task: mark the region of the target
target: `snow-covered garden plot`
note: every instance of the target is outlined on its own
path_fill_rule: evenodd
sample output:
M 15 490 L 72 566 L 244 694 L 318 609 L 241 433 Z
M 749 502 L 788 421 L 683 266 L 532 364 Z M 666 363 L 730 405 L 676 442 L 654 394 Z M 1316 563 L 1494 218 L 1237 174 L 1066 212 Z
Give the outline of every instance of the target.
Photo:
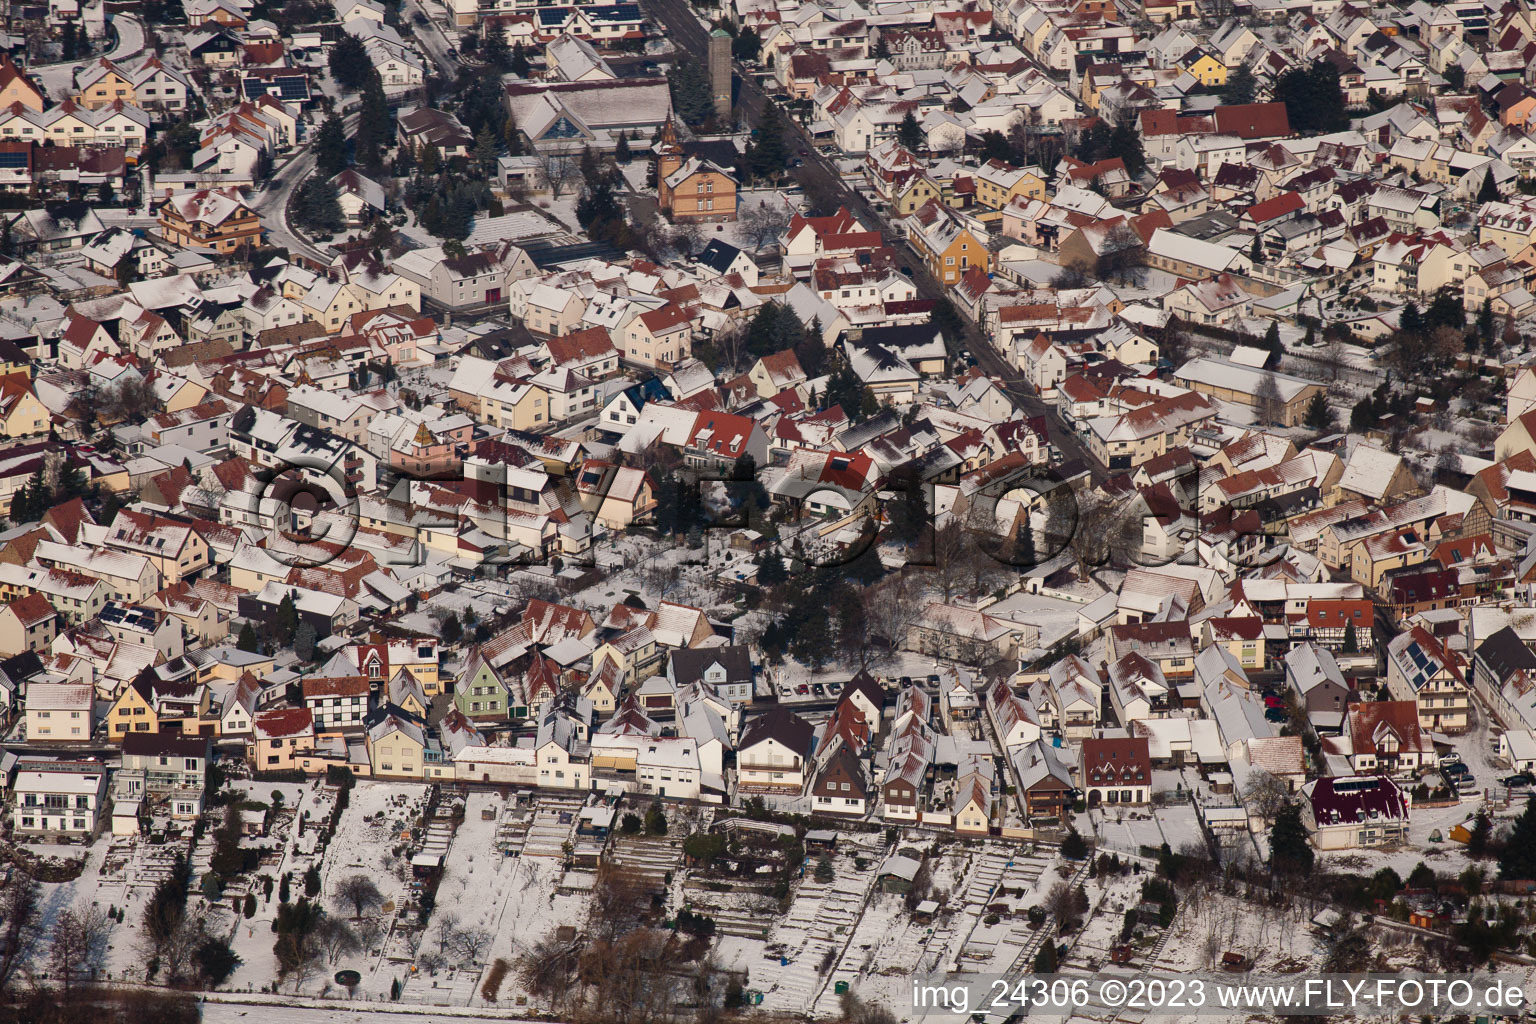
M 667 886 L 667 880 L 674 875 L 682 861 L 682 839 L 675 835 L 660 836 L 618 835 L 612 841 L 612 847 L 606 862 L 636 877 L 643 888 L 654 891 L 663 891 Z
M 1085 880 L 1084 887 L 1090 902 L 1090 911 L 1080 931 L 1068 937 L 1071 947 L 1071 962 L 1076 966 L 1093 970 L 1110 964 L 1112 951 L 1120 943 L 1125 911 L 1141 902 L 1142 885 L 1148 874 L 1114 873 Z
M 800 883 L 789 910 L 770 935 L 768 951 L 781 959 L 759 964 L 752 973 L 752 988 L 763 992 L 762 1007 L 772 1011 L 796 1013 L 810 1011 L 828 981 L 830 970 L 846 947 L 863 912 L 871 888 L 875 883 L 878 865 L 872 857 L 861 870 L 852 859 L 837 858 L 835 879 L 827 883 L 816 882 L 812 873 Z
M 497 863 L 496 870 L 477 884 L 478 897 L 497 908 L 498 916 L 491 945 L 491 957 L 513 958 L 522 950 L 550 935 L 558 926 L 570 926 L 580 931 L 587 919 L 589 900 L 585 895 L 563 894 L 557 891 L 564 872 L 560 860 L 540 857 L 503 857 Z M 507 976 L 500 990 L 496 1006 L 508 1009 L 526 1006 L 528 998 L 518 985 L 515 971 Z M 484 1003 L 476 994 L 477 1006 Z
M 1243 900 L 1217 891 L 1203 891 L 1197 899 L 1182 901 L 1160 956 L 1159 967 L 1180 971 L 1206 971 L 1218 966 L 1224 952 L 1235 952 L 1251 959 L 1256 973 L 1287 974 L 1320 966 L 1318 943 L 1309 920 L 1314 910 L 1306 900 L 1296 900 L 1289 906 Z
M 565 855 L 565 845 L 573 839 L 578 820 L 579 812 L 584 803 L 580 796 L 541 795 L 536 806 L 533 819 L 526 834 L 521 851 L 523 857 L 548 858 L 563 862 Z
M 400 905 L 406 897 L 406 884 L 410 877 L 409 859 L 413 831 L 425 806 L 426 787 L 418 783 L 362 780 L 352 789 L 349 805 L 340 818 L 335 834 L 329 842 L 322 866 L 322 891 L 330 894 L 343 879 L 356 874 L 363 874 L 373 879 L 387 901 Z
M 1139 856 L 1145 846 L 1157 851 L 1165 840 L 1157 821 L 1146 807 L 1137 808 L 1123 807 L 1097 808 L 1089 812 L 1098 841 L 1096 846 L 1105 852 L 1114 852 L 1123 855 Z

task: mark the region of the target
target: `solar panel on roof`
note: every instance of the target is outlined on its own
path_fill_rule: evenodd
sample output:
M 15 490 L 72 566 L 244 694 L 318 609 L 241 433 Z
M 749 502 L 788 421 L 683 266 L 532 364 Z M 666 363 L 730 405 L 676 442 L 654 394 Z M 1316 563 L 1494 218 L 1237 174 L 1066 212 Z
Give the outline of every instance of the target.
M 4 152 L 0 154 L 0 168 L 25 168 L 28 164 L 28 154 L 19 152 Z

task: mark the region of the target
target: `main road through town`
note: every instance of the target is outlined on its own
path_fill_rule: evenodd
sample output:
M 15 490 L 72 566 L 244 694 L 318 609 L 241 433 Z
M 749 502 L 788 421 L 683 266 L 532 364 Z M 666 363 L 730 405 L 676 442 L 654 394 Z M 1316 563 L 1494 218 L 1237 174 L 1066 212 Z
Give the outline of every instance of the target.
M 786 143 L 804 161 L 793 172 L 808 196 L 833 196 L 868 225 L 877 225 L 885 242 L 908 256 L 913 280 L 921 296 L 932 300 L 947 297 L 946 290 L 935 280 L 902 235 L 880 214 L 825 155 L 818 151 L 801 125 L 786 117 L 783 122 L 793 127 Z M 1096 484 L 1107 477 L 1103 466 L 1091 453 L 1080 438 L 1039 395 L 984 334 L 962 313 L 965 328 L 964 347 L 985 373 L 999 379 L 1010 399 L 1027 416 L 1044 416 L 1051 439 L 1067 461 L 1077 460 L 1089 469 Z M 706 67 L 708 32 L 684 0 L 644 0 L 644 5 L 673 42 Z M 756 125 L 769 98 L 757 80 L 736 64 L 737 106 L 741 117 L 748 126 Z

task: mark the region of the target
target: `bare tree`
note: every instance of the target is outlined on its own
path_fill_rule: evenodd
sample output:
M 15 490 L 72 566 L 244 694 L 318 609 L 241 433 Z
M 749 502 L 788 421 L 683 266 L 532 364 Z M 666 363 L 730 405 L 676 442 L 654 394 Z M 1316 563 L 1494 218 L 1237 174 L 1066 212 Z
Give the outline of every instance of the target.
M 767 243 L 780 237 L 787 228 L 792 218 L 792 211 L 778 199 L 760 201 L 742 212 L 737 220 L 744 237 L 752 241 L 756 249 L 761 250 Z
M 1433 482 L 1443 484 L 1453 481 L 1461 472 L 1462 463 L 1460 454 L 1455 445 L 1447 444 L 1441 448 L 1437 454 L 1433 467 Z
M 1110 280 L 1122 283 L 1138 283 L 1146 275 L 1142 256 L 1143 246 L 1140 236 L 1127 224 L 1123 223 L 1109 230 L 1097 258 L 1095 268 L 1097 276 L 1102 280 Z
M 441 956 L 446 956 L 448 948 L 454 944 L 456 935 L 458 931 L 458 918 L 456 914 L 450 913 L 440 913 L 434 916 L 439 925 L 437 953 Z
M 159 958 L 168 980 L 173 985 L 189 975 L 194 953 L 205 937 L 201 922 L 185 916 L 164 942 L 159 945 Z
M 951 516 L 946 524 L 932 533 L 932 555 L 935 580 L 946 603 L 950 600 L 959 587 L 967 569 L 967 557 L 971 543 L 962 524 L 957 517 Z
M 671 233 L 671 241 L 672 247 L 685 257 L 691 257 L 702 251 L 706 244 L 706 235 L 701 225 L 692 221 L 684 221 L 675 225 Z
M 1324 333 L 1324 343 L 1320 363 L 1327 369 L 1327 379 L 1331 382 L 1337 382 L 1341 377 L 1347 362 L 1344 341 L 1335 333 Z
M 927 602 L 920 588 L 909 574 L 902 573 L 890 577 L 875 586 L 863 590 L 867 618 L 874 633 L 891 651 L 899 650 L 906 641 L 913 626 L 922 619 Z
M 1047 913 L 1053 917 L 1059 925 L 1075 918 L 1075 896 L 1071 885 L 1065 881 L 1059 881 L 1048 891 L 1044 904 Z
M 480 929 L 463 929 L 455 932 L 453 944 L 455 950 L 459 955 L 464 965 L 473 965 L 481 962 L 492 938 L 489 933 Z
M 584 950 L 579 962 L 579 979 L 588 993 L 587 1014 L 598 1024 L 642 1024 L 667 1018 L 680 998 L 679 980 L 674 971 L 673 933 L 655 929 L 639 928 L 611 941 L 598 941 Z
M 553 197 L 557 199 L 572 190 L 584 180 L 577 161 L 567 155 L 559 154 L 551 154 L 540 157 L 543 166 L 544 176 Z
M 1278 422 L 1283 418 L 1284 404 L 1279 391 L 1277 382 L 1272 374 L 1266 372 L 1261 374 L 1254 392 L 1254 400 L 1255 418 L 1259 426 L 1267 426 Z
M 573 940 L 561 940 L 552 932 L 516 954 L 514 966 L 521 987 L 536 998 L 549 999 L 557 1010 L 572 993 L 581 947 Z
M 99 969 L 104 952 L 105 916 L 98 908 L 92 907 L 82 912 L 68 907 L 57 916 L 50 936 L 48 954 L 48 973 L 61 984 L 66 1001 L 75 983 L 90 980 Z
M 589 931 L 601 940 L 612 941 L 637 927 L 643 918 L 644 908 L 649 905 L 649 894 L 639 874 L 609 862 L 604 862 L 599 868 L 595 882 L 589 914 Z
M 106 398 L 105 411 L 115 419 L 137 422 L 141 422 L 151 414 L 158 411 L 161 404 L 152 383 L 137 375 L 128 375 Z
M 359 921 L 356 927 L 360 948 L 365 954 L 370 954 L 378 948 L 383 935 L 383 926 L 378 918 L 368 918 Z
M 840 995 L 841 1011 L 841 1019 L 848 1024 L 896 1024 L 896 1017 L 890 1010 L 879 1004 L 867 1002 L 851 990 L 846 990 Z
M 1257 814 L 1267 824 L 1272 821 L 1279 811 L 1289 803 L 1291 797 L 1289 787 L 1284 781 L 1266 770 L 1255 768 L 1251 772 L 1242 794 L 1245 805 L 1251 813 Z
M 357 952 L 361 947 L 357 934 L 347 922 L 340 918 L 327 915 L 321 918 L 317 927 L 317 940 L 329 963 L 334 965 L 341 956 L 347 953 Z
M 1009 538 L 1004 535 L 1005 527 L 999 521 L 999 506 L 994 498 L 977 494 L 965 504 L 961 518 L 967 537 L 967 543 L 961 555 L 963 576 L 972 595 L 979 595 L 990 591 L 1002 581 L 1015 574 L 996 557 L 1009 547 Z
M 0 993 L 7 992 L 16 974 L 28 967 L 37 951 L 38 930 L 35 926 L 39 915 L 39 890 L 37 884 L 19 871 L 14 871 L 11 880 L 0 892 Z
M 365 875 L 357 874 L 343 879 L 336 888 L 334 894 L 338 901 L 351 905 L 354 911 L 353 920 L 361 918 L 365 909 L 382 905 L 382 895 L 372 879 Z
M 1125 500 L 1094 490 L 1073 491 L 1060 487 L 1049 502 L 1045 532 L 1047 551 L 1069 550 L 1077 563 L 1079 577 L 1086 577 L 1092 568 L 1112 563 L 1129 564 L 1141 548 L 1143 524 L 1135 508 Z

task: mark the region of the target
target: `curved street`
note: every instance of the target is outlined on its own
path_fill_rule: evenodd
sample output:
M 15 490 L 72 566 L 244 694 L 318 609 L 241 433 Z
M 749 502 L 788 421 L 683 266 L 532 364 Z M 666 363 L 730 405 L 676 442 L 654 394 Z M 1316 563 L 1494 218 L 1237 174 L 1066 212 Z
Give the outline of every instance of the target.
M 292 253 L 302 255 L 323 264 L 329 264 L 331 257 L 326 252 L 304 240 L 293 231 L 288 219 L 288 202 L 292 192 L 313 173 L 316 161 L 312 148 L 306 145 L 290 156 L 273 174 L 265 186 L 255 197 L 251 205 L 260 218 L 268 243 L 287 248 Z M 354 113 L 343 116 L 343 127 L 349 135 L 355 130 L 358 115 Z

